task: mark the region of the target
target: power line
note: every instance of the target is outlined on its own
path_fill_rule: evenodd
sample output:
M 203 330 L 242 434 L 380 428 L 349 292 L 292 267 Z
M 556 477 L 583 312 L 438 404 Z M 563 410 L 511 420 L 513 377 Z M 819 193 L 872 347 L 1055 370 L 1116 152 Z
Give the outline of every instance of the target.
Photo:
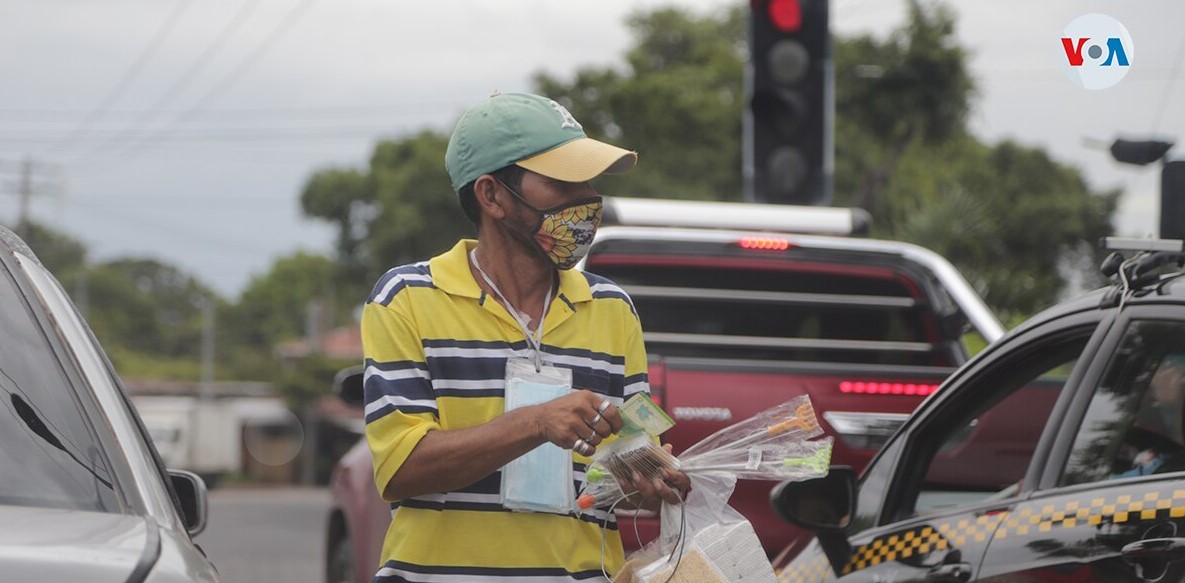
M 130 210 L 144 210 L 142 209 L 127 209 L 115 210 L 109 205 L 83 200 L 75 200 L 77 204 L 88 207 L 88 212 L 101 214 L 120 221 L 166 234 L 174 238 L 180 236 L 199 242 L 206 247 L 220 247 L 226 251 L 264 253 L 268 251 L 254 243 L 250 243 L 243 240 L 231 240 L 223 229 L 216 234 L 205 233 L 181 226 L 176 221 L 163 220 L 158 216 L 150 219 L 126 212 Z M 203 250 L 194 248 L 193 252 L 198 252 Z
M 202 121 L 242 117 L 252 119 L 267 116 L 274 120 L 291 120 L 328 119 L 391 115 L 391 114 L 408 115 L 420 112 L 447 108 L 451 111 L 464 109 L 469 103 L 465 101 L 432 100 L 400 103 L 336 105 L 322 106 L 268 107 L 207 109 L 192 113 L 187 121 L 191 123 Z M 0 108 L 0 120 L 14 117 L 25 121 L 30 117 L 43 116 L 41 122 L 30 121 L 26 123 L 68 123 L 74 119 L 69 116 L 85 113 L 85 110 L 68 109 Z M 145 109 L 110 109 L 105 117 L 110 118 L 141 116 L 150 111 Z M 183 110 L 163 110 L 156 112 L 162 115 L 169 114 L 178 116 L 187 112 Z M 65 116 L 67 119 L 55 118 L 50 116 Z
M 88 132 L 93 123 L 103 116 L 124 93 L 169 36 L 185 11 L 192 4 L 192 0 L 180 0 L 141 52 L 120 79 L 89 114 L 75 126 L 69 134 L 50 146 L 43 154 L 49 155 L 69 147 Z
M 1185 36 L 1182 36 L 1181 43 L 1176 55 L 1176 59 L 1169 80 L 1161 97 L 1160 103 L 1156 114 L 1153 119 L 1152 130 L 1153 133 L 1158 133 L 1174 87 L 1180 72 L 1182 64 L 1185 60 Z
M 233 37 L 258 5 L 258 0 L 243 3 L 228 22 L 200 55 L 147 110 L 143 110 L 122 132 L 106 141 L 109 146 L 130 137 L 162 113 L 165 107 L 173 101 L 180 92 L 188 86 L 222 50 L 228 40 Z
M 171 124 L 189 120 L 196 113 L 218 98 L 235 83 L 244 74 L 269 52 L 274 45 L 300 20 L 316 0 L 303 0 L 292 9 L 269 33 L 263 40 L 226 75 L 175 120 Z M 111 155 L 122 156 L 125 162 L 145 147 L 143 139 L 138 148 L 133 144 Z M 166 127 L 144 139 L 152 140 L 171 133 L 173 127 Z
M 197 130 L 182 133 L 175 131 L 169 133 L 152 136 L 139 141 L 134 144 L 146 144 L 159 145 L 163 143 L 199 141 L 262 141 L 296 139 L 351 138 L 373 136 L 386 133 L 375 129 L 373 125 L 315 128 L 252 128 L 240 130 L 229 129 Z M 39 136 L 34 133 L 26 136 L 0 136 L 0 143 L 12 143 L 19 144 L 51 142 L 56 140 L 52 133 Z

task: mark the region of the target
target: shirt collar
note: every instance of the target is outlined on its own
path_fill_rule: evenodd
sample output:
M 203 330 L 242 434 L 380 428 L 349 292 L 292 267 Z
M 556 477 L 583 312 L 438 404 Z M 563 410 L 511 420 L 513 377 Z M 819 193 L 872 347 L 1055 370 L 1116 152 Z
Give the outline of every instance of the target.
M 434 286 L 451 295 L 480 299 L 482 292 L 469 267 L 468 253 L 477 245 L 477 240 L 462 239 L 450 250 L 431 259 L 429 263 Z M 583 273 L 575 269 L 559 270 L 559 289 L 557 295 L 572 303 L 588 302 L 592 299 L 589 283 Z

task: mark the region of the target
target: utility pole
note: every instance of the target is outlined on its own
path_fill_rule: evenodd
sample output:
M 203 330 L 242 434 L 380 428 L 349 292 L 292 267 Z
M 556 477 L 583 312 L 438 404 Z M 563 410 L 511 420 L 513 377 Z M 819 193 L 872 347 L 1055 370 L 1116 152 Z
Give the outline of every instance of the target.
M 19 175 L 14 183 L 9 181 L 7 190 L 18 196 L 18 214 L 15 232 L 23 239 L 27 241 L 30 235 L 30 214 L 31 200 L 34 195 L 48 194 L 58 191 L 48 180 L 38 179 L 37 174 L 45 175 L 58 172 L 58 167 L 35 161 L 30 156 L 26 156 L 19 162 L 0 160 L 0 172 L 15 173 Z
M 199 300 L 202 319 L 201 352 L 201 372 L 200 399 L 207 404 L 213 395 L 214 369 L 214 356 L 215 338 L 214 317 L 215 313 L 213 299 L 204 297 Z

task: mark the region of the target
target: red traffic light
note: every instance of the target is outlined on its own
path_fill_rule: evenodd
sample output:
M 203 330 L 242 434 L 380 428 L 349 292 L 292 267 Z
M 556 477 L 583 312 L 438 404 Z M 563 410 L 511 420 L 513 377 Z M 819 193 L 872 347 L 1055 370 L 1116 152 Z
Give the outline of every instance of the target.
M 768 13 L 770 21 L 778 30 L 784 33 L 796 32 L 802 28 L 802 10 L 799 0 L 770 0 L 767 6 Z

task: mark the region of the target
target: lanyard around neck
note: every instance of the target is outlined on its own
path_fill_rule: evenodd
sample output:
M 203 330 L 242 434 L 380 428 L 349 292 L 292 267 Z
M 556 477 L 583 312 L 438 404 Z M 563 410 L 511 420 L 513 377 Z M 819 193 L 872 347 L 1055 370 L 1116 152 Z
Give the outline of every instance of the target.
M 476 270 L 495 293 L 502 302 L 511 316 L 520 326 L 529 345 L 535 352 L 534 362 L 537 372 L 542 367 L 541 346 L 544 324 L 550 303 L 553 290 L 553 283 L 549 283 L 549 287 L 545 299 L 541 316 L 533 335 L 529 328 L 528 324 L 520 315 L 518 311 L 504 295 L 492 280 L 481 267 L 476 255 L 476 248 L 469 252 L 469 258 Z

